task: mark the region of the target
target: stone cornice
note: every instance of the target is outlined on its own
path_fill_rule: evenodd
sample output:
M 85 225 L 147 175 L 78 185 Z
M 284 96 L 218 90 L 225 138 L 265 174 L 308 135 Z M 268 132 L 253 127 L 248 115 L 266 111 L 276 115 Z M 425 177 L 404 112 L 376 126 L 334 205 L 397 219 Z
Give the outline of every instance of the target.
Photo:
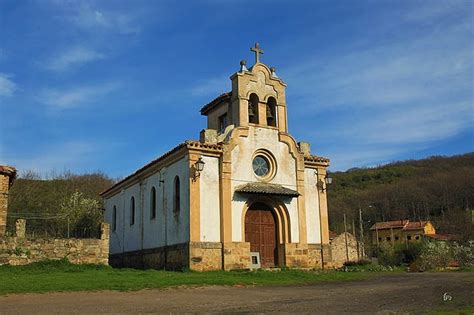
M 304 157 L 305 167 L 311 168 L 322 167 L 328 167 L 330 164 L 330 160 L 327 158 L 316 156 L 306 156 Z

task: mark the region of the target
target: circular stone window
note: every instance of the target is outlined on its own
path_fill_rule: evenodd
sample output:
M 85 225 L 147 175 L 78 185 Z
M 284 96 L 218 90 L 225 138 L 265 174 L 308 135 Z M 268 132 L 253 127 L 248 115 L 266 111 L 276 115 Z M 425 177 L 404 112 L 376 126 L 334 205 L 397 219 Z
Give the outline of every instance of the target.
M 275 160 L 272 155 L 268 152 L 264 150 L 258 150 L 254 155 L 252 163 L 253 172 L 259 179 L 266 180 L 270 180 L 275 175 L 276 171 L 276 164 Z

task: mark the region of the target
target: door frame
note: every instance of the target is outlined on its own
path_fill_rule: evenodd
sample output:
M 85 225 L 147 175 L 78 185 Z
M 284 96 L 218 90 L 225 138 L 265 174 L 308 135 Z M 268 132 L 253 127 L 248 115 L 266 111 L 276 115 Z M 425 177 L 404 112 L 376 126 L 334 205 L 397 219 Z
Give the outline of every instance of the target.
M 281 244 L 290 243 L 291 241 L 290 217 L 287 209 L 284 203 L 277 199 L 265 196 L 253 196 L 247 200 L 242 211 L 241 224 L 242 241 L 245 242 L 245 219 L 247 212 L 252 205 L 256 203 L 264 203 L 270 208 L 273 213 L 275 219 L 277 234 L 277 245 L 278 251 Z

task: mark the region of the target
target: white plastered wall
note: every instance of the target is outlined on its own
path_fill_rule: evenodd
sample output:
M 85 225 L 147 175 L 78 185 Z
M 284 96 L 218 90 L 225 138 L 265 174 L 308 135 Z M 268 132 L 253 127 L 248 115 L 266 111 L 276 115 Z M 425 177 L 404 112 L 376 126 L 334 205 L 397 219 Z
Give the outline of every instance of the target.
M 232 150 L 232 173 L 231 188 L 233 193 L 234 191 L 236 187 L 250 182 L 256 182 L 260 180 L 254 174 L 252 166 L 252 159 L 256 150 L 260 149 L 264 149 L 270 152 L 275 158 L 277 165 L 277 171 L 275 176 L 269 183 L 279 184 L 290 189 L 296 190 L 296 162 L 290 152 L 287 144 L 279 141 L 278 130 L 267 128 L 263 128 L 250 126 L 248 137 L 239 138 L 239 144 Z M 242 238 L 243 231 L 242 218 L 246 197 L 234 192 L 232 202 L 232 241 L 237 242 L 245 241 Z M 288 210 L 290 218 L 291 236 L 291 243 L 299 243 L 298 203 L 296 198 L 286 198 L 274 197 L 279 199 L 284 203 Z
M 182 243 L 189 241 L 189 177 L 188 156 L 161 170 L 161 176 L 159 171 L 143 179 L 142 183 L 137 183 L 110 197 L 105 199 L 106 221 L 112 225 L 113 215 L 113 206 L 117 207 L 117 231 L 111 231 L 110 242 L 110 253 L 113 254 Z M 173 211 L 174 181 L 176 176 L 180 177 L 181 195 L 180 193 L 181 209 L 179 216 L 175 217 Z M 157 211 L 155 219 L 151 219 L 150 213 L 151 209 L 151 187 L 155 187 L 157 194 Z M 132 195 L 135 199 L 135 224 L 130 226 L 130 203 Z M 160 179 L 165 181 L 160 183 Z
M 320 224 L 319 203 L 317 184 L 317 176 L 314 169 L 305 169 L 305 202 L 306 214 L 307 238 L 308 244 L 321 244 Z
M 203 156 L 202 158 L 205 163 L 205 166 L 200 176 L 200 240 L 203 242 L 220 242 L 220 208 L 219 163 L 219 159 L 215 157 L 209 157 Z

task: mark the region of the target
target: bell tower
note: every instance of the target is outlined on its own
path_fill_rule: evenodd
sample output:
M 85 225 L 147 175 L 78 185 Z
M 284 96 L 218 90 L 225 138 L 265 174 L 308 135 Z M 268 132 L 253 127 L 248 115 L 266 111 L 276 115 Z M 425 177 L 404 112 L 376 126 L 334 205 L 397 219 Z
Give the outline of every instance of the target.
M 231 103 L 233 122 L 236 126 L 253 126 L 275 128 L 282 132 L 288 133 L 286 101 L 285 92 L 286 84 L 276 75 L 276 71 L 274 67 L 269 68 L 268 66 L 260 62 L 260 54 L 264 54 L 257 42 L 250 50 L 255 53 L 255 63 L 251 68 L 247 69 L 245 60 L 241 61 L 241 66 L 240 71 L 231 76 L 232 86 Z
M 259 127 L 276 129 L 284 133 L 288 133 L 287 113 L 285 91 L 286 85 L 276 74 L 276 69 L 268 66 L 260 62 L 260 55 L 264 53 L 257 42 L 250 50 L 255 53 L 255 63 L 252 67 L 248 68 L 245 60 L 240 61 L 240 70 L 231 76 L 232 86 L 232 90 L 221 95 L 201 109 L 201 114 L 208 116 L 208 129 L 216 130 L 218 134 L 223 134 L 227 126 L 232 125 L 235 127 Z

